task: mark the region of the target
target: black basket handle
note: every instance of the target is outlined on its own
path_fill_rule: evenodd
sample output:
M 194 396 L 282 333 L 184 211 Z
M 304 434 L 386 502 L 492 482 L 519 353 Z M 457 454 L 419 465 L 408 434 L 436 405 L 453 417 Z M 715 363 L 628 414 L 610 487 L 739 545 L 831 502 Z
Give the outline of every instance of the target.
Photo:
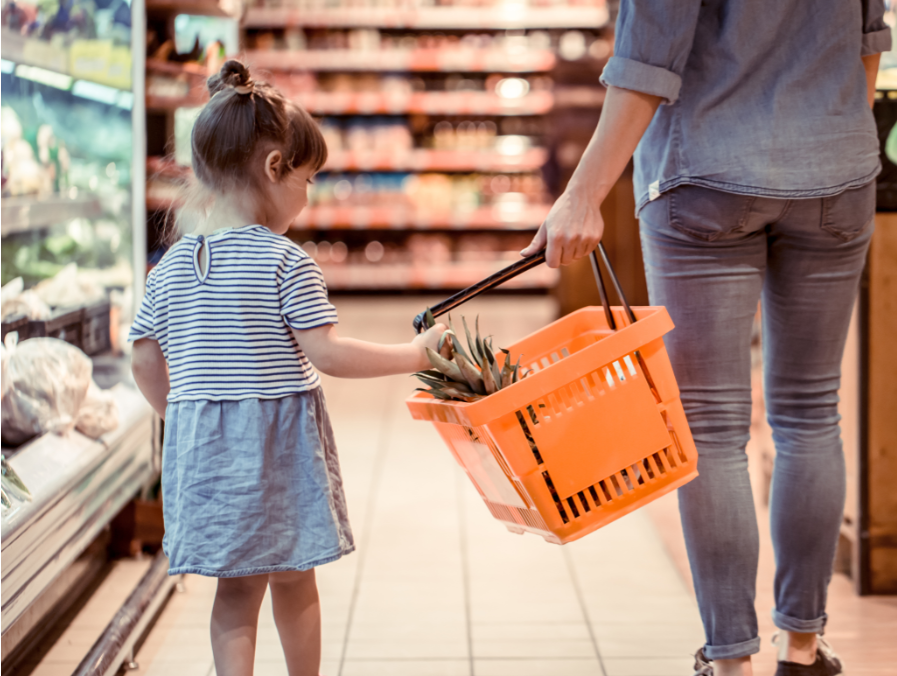
M 499 271 L 487 278 L 453 295 L 430 308 L 432 315 L 437 317 L 446 313 L 467 301 L 545 262 L 546 251 L 544 250 L 521 260 Z M 593 271 L 609 327 L 615 331 L 617 327 L 609 305 L 606 288 L 600 269 L 598 257 L 599 252 L 616 291 L 631 322 L 635 322 L 636 318 L 625 297 L 618 279 L 611 265 L 602 243 L 599 243 L 597 249 L 592 251 L 590 255 Z M 416 333 L 420 333 L 424 326 L 426 310 L 414 317 L 413 324 Z

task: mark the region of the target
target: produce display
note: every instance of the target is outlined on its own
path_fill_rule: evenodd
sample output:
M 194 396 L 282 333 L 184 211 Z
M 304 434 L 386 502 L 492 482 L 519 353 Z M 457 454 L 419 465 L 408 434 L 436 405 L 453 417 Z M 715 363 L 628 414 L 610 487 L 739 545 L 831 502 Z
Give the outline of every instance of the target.
M 64 341 L 52 338 L 36 338 L 18 343 L 15 334 L 9 334 L 3 344 L 3 363 L 2 436 L 4 444 L 18 445 L 37 435 L 47 433 L 64 434 L 76 428 L 89 436 L 97 437 L 118 427 L 118 409 L 111 394 L 102 391 L 92 382 L 92 362 L 82 351 Z
M 444 333 L 440 341 L 438 352 L 427 347 L 427 353 L 433 368 L 413 374 L 428 387 L 416 389 L 442 400 L 472 402 L 508 387 L 528 375 L 528 371 L 520 367 L 520 355 L 514 363 L 508 350 L 499 348 L 500 355 L 496 355 L 491 336 L 481 338 L 479 328 L 478 317 L 475 321 L 475 331 L 472 335 L 464 316 L 462 320 L 467 344 L 466 351 L 449 317 L 449 330 Z M 426 328 L 432 327 L 436 321 L 428 308 L 425 315 Z M 446 343 L 449 347 L 450 356 L 446 358 L 440 353 Z

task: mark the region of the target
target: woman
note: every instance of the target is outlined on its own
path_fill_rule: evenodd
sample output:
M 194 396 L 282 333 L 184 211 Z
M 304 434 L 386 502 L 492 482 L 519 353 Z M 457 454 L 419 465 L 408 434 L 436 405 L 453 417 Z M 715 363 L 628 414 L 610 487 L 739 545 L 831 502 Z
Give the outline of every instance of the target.
M 601 77 L 608 90 L 599 126 L 570 182 L 524 255 L 547 246 L 548 265 L 555 267 L 586 255 L 596 246 L 604 230 L 599 208 L 634 152 L 636 200 L 651 303 L 667 307 L 677 327 L 665 340 L 698 450 L 700 477 L 679 491 L 682 521 L 707 643 L 696 655 L 697 674 L 751 676 L 751 656 L 760 649 L 754 603 L 758 553 L 758 533 L 745 456 L 751 415 L 750 330 L 758 302 L 762 299 L 766 401 L 777 450 L 770 505 L 776 563 L 774 622 L 781 631 L 777 676 L 827 676 L 842 673 L 840 662 L 819 637 L 826 623 L 825 604 L 844 503 L 845 475 L 837 409 L 841 359 L 853 303 L 871 235 L 879 148 L 871 107 L 880 52 L 891 49 L 890 33 L 883 21 L 883 0 L 753 0 L 681 0 L 676 3 L 622 0 L 614 54 Z

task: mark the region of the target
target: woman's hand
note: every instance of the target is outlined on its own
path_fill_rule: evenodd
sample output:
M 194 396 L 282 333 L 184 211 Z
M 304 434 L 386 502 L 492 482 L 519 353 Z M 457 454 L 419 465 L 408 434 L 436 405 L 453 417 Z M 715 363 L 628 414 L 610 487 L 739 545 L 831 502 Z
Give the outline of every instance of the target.
M 530 244 L 520 254 L 524 256 L 531 256 L 546 247 L 546 263 L 551 269 L 570 263 L 589 254 L 596 248 L 602 237 L 604 229 L 603 219 L 600 210 L 600 202 L 596 203 L 580 191 L 568 190 L 563 193 L 555 203 Z
M 418 351 L 420 359 L 417 371 L 430 369 L 432 366 L 427 354 L 427 347 L 439 353 L 446 358 L 450 358 L 450 347 L 447 340 L 440 351 L 439 346 L 439 342 L 448 327 L 442 323 L 437 323 L 431 328 L 415 337 L 412 341 L 412 343 Z

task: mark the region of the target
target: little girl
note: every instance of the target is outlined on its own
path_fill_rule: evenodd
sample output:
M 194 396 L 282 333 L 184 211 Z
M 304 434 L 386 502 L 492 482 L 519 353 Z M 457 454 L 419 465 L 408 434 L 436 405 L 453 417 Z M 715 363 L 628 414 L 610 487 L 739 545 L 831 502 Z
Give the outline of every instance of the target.
M 354 551 L 334 439 L 316 369 L 337 377 L 377 377 L 429 368 L 425 347 L 436 349 L 446 326 L 438 325 L 404 345 L 381 345 L 340 337 L 333 326 L 338 319 L 317 264 L 283 234 L 307 203 L 307 185 L 328 157 L 323 137 L 311 117 L 267 84 L 253 82 L 244 64 L 229 60 L 207 84 L 212 97 L 197 119 L 192 136 L 193 167 L 198 183 L 177 219 L 179 230 L 189 229 L 148 276 L 144 298 L 131 330 L 134 378 L 144 395 L 166 422 L 162 478 L 165 526 L 164 549 L 170 560 L 170 574 L 192 573 L 219 578 L 211 619 L 212 646 L 218 676 L 252 675 L 259 608 L 267 587 L 271 589 L 274 614 L 290 676 L 317 676 L 320 660 L 320 615 L 314 568 Z

